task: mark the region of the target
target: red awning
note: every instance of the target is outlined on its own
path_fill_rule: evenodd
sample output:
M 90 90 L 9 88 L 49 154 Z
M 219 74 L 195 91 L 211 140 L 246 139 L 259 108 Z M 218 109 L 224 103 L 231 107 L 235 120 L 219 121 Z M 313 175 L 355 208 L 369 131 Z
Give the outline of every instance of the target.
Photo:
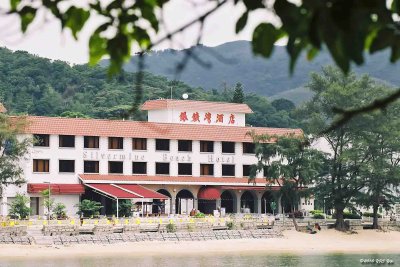
M 211 200 L 215 200 L 220 198 L 220 192 L 217 188 L 213 187 L 204 187 L 200 189 L 197 197 L 199 198 L 197 199 Z
M 84 192 L 84 188 L 82 184 L 50 184 L 51 194 L 56 194 L 54 195 L 61 194 L 83 194 Z M 28 185 L 27 189 L 28 193 L 40 193 L 45 190 L 49 189 L 49 184 L 39 183 L 28 183 Z
M 155 199 L 168 199 L 170 198 L 162 194 L 139 185 L 133 184 L 115 184 L 115 186 L 128 190 L 128 191 L 140 196 L 144 198 Z
M 142 198 L 142 197 L 126 190 L 120 188 L 114 185 L 110 184 L 84 184 L 87 186 L 98 192 L 109 196 L 113 198 L 120 199 L 133 199 Z

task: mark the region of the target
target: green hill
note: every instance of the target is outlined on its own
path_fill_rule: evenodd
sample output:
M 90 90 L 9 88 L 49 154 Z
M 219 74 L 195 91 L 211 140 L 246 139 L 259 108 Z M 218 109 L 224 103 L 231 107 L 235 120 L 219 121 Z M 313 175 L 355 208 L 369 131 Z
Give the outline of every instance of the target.
M 191 86 L 199 86 L 206 89 L 221 88 L 222 83 L 230 87 L 239 82 L 243 83 L 246 92 L 253 92 L 261 95 L 272 96 L 304 86 L 309 78 L 309 72 L 320 71 L 321 67 L 332 63 L 330 56 L 325 52 L 320 53 L 312 62 L 306 60 L 305 55 L 300 56 L 292 76 L 288 72 L 289 60 L 285 47 L 276 46 L 272 58 L 268 59 L 254 56 L 251 50 L 251 44 L 247 41 L 236 41 L 227 43 L 214 47 L 199 46 L 191 48 L 190 52 L 196 55 L 198 59 L 210 66 L 205 67 L 190 59 L 183 71 L 177 76 L 176 67 L 182 60 L 188 50 L 172 50 L 156 51 L 146 55 L 146 70 L 152 73 L 165 76 L 171 79 L 177 78 Z M 365 66 L 353 68 L 356 73 L 367 73 L 376 78 L 396 85 L 400 84 L 400 64 L 389 64 L 389 52 L 385 51 L 372 56 L 368 56 Z M 135 56 L 131 62 L 125 65 L 125 70 L 132 72 L 136 71 Z M 298 92 L 295 97 L 302 99 L 307 98 L 307 94 L 304 90 L 294 90 Z M 102 65 L 107 65 L 107 61 L 103 61 Z M 304 92 L 305 96 L 299 96 Z
M 64 62 L 50 60 L 19 51 L 13 52 L 4 48 L 0 48 L 0 102 L 4 103 L 10 114 L 26 114 L 52 116 L 87 116 L 95 118 L 119 118 L 127 113 L 131 109 L 137 95 L 135 91 L 136 74 L 124 72 L 110 80 L 107 75 L 107 69 L 100 66 L 92 68 L 85 65 L 71 66 Z M 199 87 L 192 87 L 182 82 L 170 80 L 165 77 L 145 73 L 142 84 L 143 92 L 140 103 L 148 99 L 169 98 L 172 90 L 172 96 L 177 99 L 184 93 L 188 93 L 190 99 L 194 99 L 214 101 L 231 101 L 233 94 L 231 87 L 225 87 L 220 90 L 205 90 Z M 290 117 L 290 111 L 276 110 L 266 97 L 250 94 L 246 94 L 246 102 L 254 110 L 254 114 L 248 116 L 247 121 L 250 125 L 259 126 L 282 127 L 296 127 L 296 122 Z M 142 120 L 146 119 L 146 114 L 140 112 L 132 115 L 130 119 Z

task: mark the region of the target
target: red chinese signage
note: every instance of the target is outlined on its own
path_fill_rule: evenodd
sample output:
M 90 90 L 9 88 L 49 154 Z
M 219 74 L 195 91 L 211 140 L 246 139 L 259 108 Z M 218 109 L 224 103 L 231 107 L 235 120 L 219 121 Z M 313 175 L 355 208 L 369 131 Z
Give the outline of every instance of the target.
M 224 122 L 224 114 L 220 113 L 218 113 L 213 116 L 213 114 L 209 112 L 205 112 L 204 115 L 203 121 L 209 124 L 213 122 L 219 124 L 223 124 Z M 191 122 L 196 123 L 200 123 L 200 113 L 198 112 L 193 112 L 191 116 Z M 185 122 L 189 121 L 187 112 L 185 110 L 184 112 L 180 112 L 179 119 L 180 122 Z M 234 114 L 230 114 L 229 119 L 228 124 L 232 124 L 233 126 L 236 122 Z

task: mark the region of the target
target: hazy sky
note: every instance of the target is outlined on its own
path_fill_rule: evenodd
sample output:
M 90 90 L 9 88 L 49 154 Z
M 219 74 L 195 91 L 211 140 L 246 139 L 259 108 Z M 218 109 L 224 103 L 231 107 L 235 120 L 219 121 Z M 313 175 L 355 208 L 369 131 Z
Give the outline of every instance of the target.
M 59 22 L 52 20 L 45 22 L 41 19 L 35 22 L 30 29 L 28 34 L 22 35 L 19 29 L 19 21 L 17 17 L 0 18 L 0 46 L 5 46 L 10 49 L 15 50 L 24 50 L 37 55 L 53 59 L 58 59 L 73 63 L 86 63 L 88 60 L 88 40 L 92 32 L 101 21 L 101 18 L 92 18 L 90 22 L 79 35 L 79 40 L 75 41 L 68 30 L 61 32 Z M 207 19 L 203 33 L 202 43 L 208 46 L 215 46 L 227 42 L 237 40 L 251 40 L 251 35 L 255 27 L 262 21 L 271 20 L 272 16 L 265 11 L 261 11 L 253 12 L 249 19 L 247 27 L 238 35 L 235 34 L 234 28 L 237 20 L 244 10 L 244 6 L 235 6 L 231 3 L 229 3 Z M 213 6 L 206 0 L 173 0 L 165 6 L 164 15 L 167 28 L 170 31 L 178 28 L 194 18 L 210 9 Z M 198 35 L 199 26 L 194 26 L 175 37 L 174 43 L 166 42 L 155 48 L 160 49 L 171 48 L 180 49 L 189 47 L 193 45 Z M 164 30 L 160 30 L 159 36 L 163 36 Z M 153 36 L 155 41 L 158 36 Z

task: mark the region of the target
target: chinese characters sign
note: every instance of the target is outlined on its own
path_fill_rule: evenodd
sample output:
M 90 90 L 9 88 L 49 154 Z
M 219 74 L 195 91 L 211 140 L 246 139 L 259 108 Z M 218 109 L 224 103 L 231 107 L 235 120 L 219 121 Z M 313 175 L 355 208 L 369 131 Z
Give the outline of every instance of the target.
M 186 122 L 208 124 L 221 124 L 235 125 L 236 121 L 235 116 L 235 114 L 227 114 L 217 113 L 205 112 L 201 114 L 198 112 L 192 112 L 182 111 L 179 115 L 179 122 L 184 123 Z

